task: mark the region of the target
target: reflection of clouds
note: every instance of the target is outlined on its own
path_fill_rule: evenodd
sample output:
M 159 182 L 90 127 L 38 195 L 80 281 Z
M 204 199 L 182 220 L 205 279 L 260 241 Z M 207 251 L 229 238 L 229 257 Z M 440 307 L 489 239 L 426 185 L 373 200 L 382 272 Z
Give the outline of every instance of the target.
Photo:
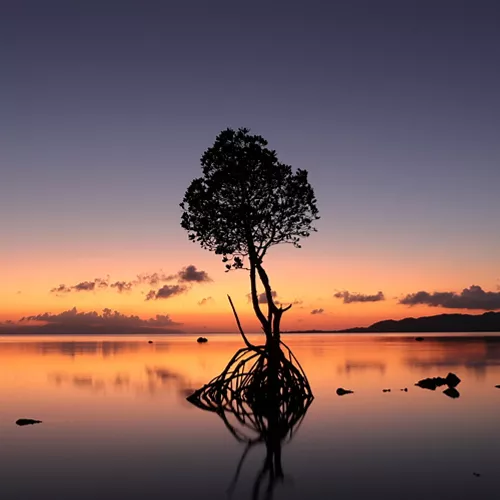
M 405 359 L 405 363 L 412 368 L 424 371 L 435 369 L 443 369 L 450 370 L 459 368 L 463 368 L 474 372 L 478 376 L 485 377 L 488 368 L 500 367 L 500 359 L 469 359 L 465 358 L 459 359 L 455 357 L 446 357 L 444 358 L 439 358 L 423 360 L 412 358 Z
M 485 368 L 491 366 L 500 366 L 500 360 L 496 359 L 470 360 L 465 359 L 463 360 L 458 360 L 454 358 L 448 358 L 436 360 L 422 360 L 410 358 L 406 360 L 406 364 L 413 367 L 422 368 L 458 367 L 462 367 L 474 369 L 477 368 Z
M 191 383 L 181 374 L 170 370 L 170 369 L 162 367 L 150 367 L 146 366 L 145 370 L 148 377 L 148 382 L 147 386 L 150 393 L 154 393 L 165 388 L 169 388 L 173 387 L 180 396 L 184 398 L 192 392 L 192 387 L 195 385 Z
M 86 375 L 84 376 L 77 376 L 73 377 L 73 384 L 77 386 L 92 386 L 94 382 L 92 376 L 88 376 Z
M 348 374 L 354 371 L 360 371 L 375 370 L 381 373 L 385 373 L 386 368 L 386 364 L 382 362 L 374 361 L 356 361 L 346 360 L 345 365 L 339 365 L 338 369 L 338 373 L 344 373 Z
M 493 368 L 500 367 L 500 346 L 499 339 L 493 338 L 481 338 L 475 339 L 467 338 L 469 339 L 457 340 L 443 343 L 440 350 L 435 348 L 425 357 L 410 356 L 405 359 L 405 364 L 410 367 L 419 370 L 442 369 L 451 369 L 462 368 L 473 371 L 478 376 L 484 376 L 489 368 Z
M 117 374 L 114 380 L 113 384 L 114 386 L 119 388 L 128 386 L 130 383 L 130 379 L 128 375 L 118 374 Z
M 188 395 L 192 393 L 194 388 L 197 384 L 189 381 L 183 374 L 176 372 L 164 367 L 150 367 L 146 366 L 145 370 L 146 376 L 146 380 L 133 380 L 129 374 L 121 372 L 111 375 L 106 378 L 100 377 L 86 373 L 80 374 L 72 374 L 64 372 L 48 373 L 48 380 L 55 385 L 60 387 L 65 385 L 82 389 L 86 389 L 99 391 L 130 392 L 140 395 L 143 394 L 153 395 L 161 393 L 165 393 L 176 392 L 183 400 Z
M 99 391 L 104 389 L 106 385 L 104 380 L 93 376 L 88 374 L 76 374 L 72 375 L 65 373 L 53 373 L 48 375 L 48 379 L 56 385 L 58 386 L 65 385 L 72 385 L 77 388 L 90 389 Z
M 66 379 L 67 377 L 63 374 L 55 373 L 53 374 L 49 374 L 48 376 L 48 380 L 56 385 L 61 385 Z
M 62 354 L 68 356 L 74 357 L 78 355 L 99 355 L 103 357 L 107 357 L 126 352 L 135 352 L 140 349 L 140 345 L 135 342 L 121 342 L 117 341 L 95 342 L 82 341 L 66 342 L 40 342 L 35 344 L 35 349 L 43 355 L 52 354 Z
M 179 373 L 173 372 L 168 369 L 164 368 L 157 368 L 159 367 L 154 368 L 146 367 L 146 372 L 149 378 L 155 378 L 159 379 L 162 383 L 166 383 L 171 380 L 177 381 L 183 378 Z
M 169 342 L 161 341 L 155 341 L 154 345 L 147 344 L 147 338 L 134 341 L 66 341 L 18 342 L 6 343 L 1 345 L 1 351 L 8 351 L 35 352 L 44 355 L 49 355 L 58 354 L 71 357 L 92 355 L 99 356 L 104 358 L 119 355 L 125 353 L 135 353 L 143 351 L 151 352 L 152 348 L 156 351 L 165 351 L 169 349 Z

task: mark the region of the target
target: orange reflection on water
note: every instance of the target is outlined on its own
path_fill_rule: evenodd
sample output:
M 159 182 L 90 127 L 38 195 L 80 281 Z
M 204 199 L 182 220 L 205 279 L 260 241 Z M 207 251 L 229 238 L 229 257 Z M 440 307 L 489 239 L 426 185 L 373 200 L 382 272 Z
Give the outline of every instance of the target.
M 10 401 L 21 399 L 30 402 L 32 406 L 53 399 L 58 407 L 72 408 L 91 398 L 105 397 L 99 403 L 104 406 L 107 398 L 135 399 L 160 394 L 166 398 L 183 398 L 187 391 L 202 385 L 220 373 L 234 352 L 244 344 L 237 335 L 209 335 L 209 344 L 196 344 L 196 337 L 188 335 L 165 336 L 154 338 L 151 344 L 146 337 L 120 336 L 103 338 L 92 336 L 26 338 L 8 337 L 0 341 L 0 359 L 3 375 L 0 381 L 0 393 Z M 498 383 L 498 371 L 500 367 L 500 343 L 492 340 L 472 339 L 430 338 L 420 344 L 408 336 L 326 335 L 285 335 L 284 340 L 293 350 L 305 370 L 315 394 L 329 395 L 339 386 L 344 386 L 366 393 L 378 394 L 383 388 L 399 389 L 413 386 L 418 379 L 428 376 L 445 375 L 450 368 L 461 373 L 466 380 L 479 379 L 487 385 Z M 250 337 L 253 342 L 262 342 L 262 336 L 256 335 Z
M 193 335 L 143 336 L 7 337 L 0 339 L 0 399 L 0 428 L 5 452 L 0 464 L 12 488 L 24 487 L 23 499 L 38 498 L 37 480 L 44 478 L 47 497 L 58 498 L 63 483 L 69 498 L 77 483 L 79 498 L 92 496 L 93 482 L 87 479 L 99 477 L 103 488 L 112 492 L 117 485 L 133 499 L 149 488 L 152 496 L 159 489 L 172 498 L 206 498 L 209 490 L 214 498 L 222 498 L 242 450 L 216 415 L 196 409 L 184 399 L 191 390 L 199 388 L 221 372 L 235 351 L 244 345 L 237 335 L 208 335 L 209 343 L 199 345 Z M 429 460 L 429 449 L 439 463 L 453 463 L 461 476 L 473 466 L 484 473 L 483 485 L 493 481 L 500 436 L 497 425 L 500 397 L 500 343 L 497 338 L 430 336 L 417 343 L 412 336 L 326 335 L 284 335 L 284 340 L 293 350 L 308 378 L 315 397 L 294 440 L 283 449 L 284 465 L 298 485 L 306 485 L 311 490 L 317 486 L 331 496 L 340 486 L 349 489 L 342 498 L 365 498 L 363 491 L 355 492 L 358 484 L 374 484 L 386 473 L 386 490 L 390 492 L 395 478 L 401 477 L 407 493 L 433 488 L 437 480 Z M 415 382 L 426 377 L 445 376 L 451 370 L 461 378 L 459 399 L 448 398 L 441 387 L 432 392 L 415 386 Z M 19 428 L 14 423 L 19 418 L 42 419 L 42 425 Z M 337 397 L 336 388 L 352 389 L 354 394 Z M 204 481 L 185 481 L 195 469 Z M 442 480 L 441 494 L 456 484 Z M 293 499 L 310 497 L 309 492 L 298 490 Z M 352 473 L 364 481 L 342 481 Z M 262 336 L 249 336 L 253 342 L 263 341 Z

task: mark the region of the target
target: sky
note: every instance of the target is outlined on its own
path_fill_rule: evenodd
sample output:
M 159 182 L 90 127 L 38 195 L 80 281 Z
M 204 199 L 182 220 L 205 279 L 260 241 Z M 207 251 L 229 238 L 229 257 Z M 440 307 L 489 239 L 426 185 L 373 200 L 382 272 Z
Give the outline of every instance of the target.
M 307 170 L 319 204 L 318 232 L 302 242 L 302 248 L 274 247 L 264 261 L 280 303 L 295 303 L 283 320 L 283 329 L 333 329 L 368 325 L 378 320 L 452 312 L 480 313 L 500 309 L 500 142 L 497 135 L 500 128 L 500 6 L 494 1 L 266 1 L 243 2 L 63 1 L 6 0 L 0 19 L 0 111 L 0 320 L 5 328 L 33 325 L 56 329 L 93 324 L 132 329 L 158 327 L 180 331 L 235 331 L 235 324 L 225 295 L 231 294 L 247 331 L 259 331 L 248 300 L 249 282 L 244 270 L 225 273 L 220 258 L 190 242 L 180 224 L 180 203 L 191 180 L 201 175 L 200 158 L 222 129 L 244 127 L 266 138 L 282 162 Z

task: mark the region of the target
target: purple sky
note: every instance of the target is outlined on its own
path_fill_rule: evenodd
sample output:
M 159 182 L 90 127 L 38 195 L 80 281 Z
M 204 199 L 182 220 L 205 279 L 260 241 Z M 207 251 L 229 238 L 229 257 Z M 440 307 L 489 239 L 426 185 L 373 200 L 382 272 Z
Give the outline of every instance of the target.
M 359 256 L 393 252 L 410 263 L 426 252 L 491 262 L 493 275 L 498 271 L 500 196 L 500 4 L 495 1 L 280 1 L 229 2 L 211 1 L 99 1 L 5 0 L 0 17 L 1 108 L 0 133 L 0 194 L 3 259 L 13 259 L 20 247 L 49 251 L 92 251 L 96 243 L 118 249 L 156 240 L 169 248 L 187 244 L 179 223 L 178 205 L 189 182 L 200 173 L 199 158 L 222 128 L 245 126 L 266 137 L 282 161 L 309 170 L 322 217 L 314 244 L 325 252 L 333 246 Z

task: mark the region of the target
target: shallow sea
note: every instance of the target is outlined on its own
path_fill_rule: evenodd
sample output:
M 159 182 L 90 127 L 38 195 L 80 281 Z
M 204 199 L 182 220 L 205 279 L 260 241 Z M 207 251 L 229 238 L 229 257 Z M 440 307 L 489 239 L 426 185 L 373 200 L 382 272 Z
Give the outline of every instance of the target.
M 266 458 L 266 446 L 257 444 L 249 450 L 235 483 L 236 468 L 245 449 L 217 414 L 198 409 L 187 401 L 185 397 L 220 373 L 236 350 L 243 346 L 240 336 L 211 334 L 207 344 L 198 344 L 194 335 L 150 336 L 88 336 L 0 337 L 0 496 L 1 500 L 79 499 L 250 499 L 254 498 L 295 499 L 493 499 L 500 496 L 500 389 L 495 386 L 500 384 L 500 337 L 473 334 L 425 335 L 424 341 L 415 341 L 415 335 L 351 335 L 319 334 L 282 336 L 306 372 L 315 398 L 291 438 L 280 443 L 284 479 L 269 481 L 269 476 L 259 476 Z M 428 377 L 445 376 L 453 371 L 462 381 L 456 388 L 460 397 L 447 397 L 442 386 L 433 391 L 415 386 L 416 381 Z M 40 419 L 42 424 L 23 426 L 15 425 L 18 418 Z M 337 387 L 353 390 L 353 394 L 337 396 Z M 260 336 L 249 336 L 256 343 Z

